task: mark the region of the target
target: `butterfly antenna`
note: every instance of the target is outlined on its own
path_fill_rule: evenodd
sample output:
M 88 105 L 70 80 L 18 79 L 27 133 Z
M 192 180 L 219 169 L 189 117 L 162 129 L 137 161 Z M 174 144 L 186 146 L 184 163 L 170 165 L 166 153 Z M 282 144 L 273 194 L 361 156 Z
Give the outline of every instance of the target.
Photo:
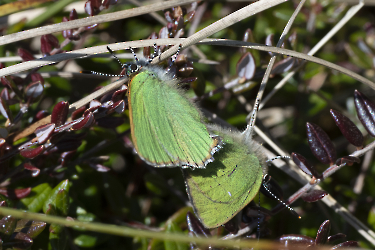
M 290 157 L 288 156 L 278 156 L 274 157 L 266 161 L 267 164 L 270 163 L 275 160 L 280 159 L 290 159 Z
M 124 67 L 124 63 L 123 65 L 119 59 L 115 54 L 109 47 L 108 45 L 107 48 L 107 49 L 111 54 L 118 62 L 121 66 L 123 69 Z
M 129 47 L 129 49 L 133 55 L 136 62 L 139 62 L 139 60 L 136 55 L 132 47 Z
M 178 54 L 179 56 L 180 51 L 182 48 L 182 44 L 180 44 L 178 49 L 176 53 L 172 56 L 172 63 L 174 63 L 177 58 Z
M 250 140 L 253 133 L 254 128 L 257 114 L 259 110 L 260 100 L 261 99 L 257 97 L 255 102 L 253 110 L 251 114 L 249 123 L 245 131 L 243 132 L 245 140 Z
M 157 46 L 155 42 L 153 46 L 154 48 L 154 52 L 150 58 L 149 58 L 148 62 L 151 63 L 154 58 L 157 57 L 158 53 Z
M 300 217 L 295 210 L 289 206 L 284 202 L 281 200 L 268 189 L 267 185 L 268 181 L 264 182 L 262 184 L 266 191 L 277 200 L 281 203 L 287 208 L 289 209 L 292 214 L 296 216 L 300 219 L 301 219 L 301 215 Z M 266 179 L 268 175 L 265 175 L 264 180 Z
M 103 76 L 112 77 L 122 77 L 122 75 L 117 75 L 102 73 L 94 71 L 87 70 L 83 70 L 81 71 L 80 72 L 80 73 L 87 74 L 91 74 Z

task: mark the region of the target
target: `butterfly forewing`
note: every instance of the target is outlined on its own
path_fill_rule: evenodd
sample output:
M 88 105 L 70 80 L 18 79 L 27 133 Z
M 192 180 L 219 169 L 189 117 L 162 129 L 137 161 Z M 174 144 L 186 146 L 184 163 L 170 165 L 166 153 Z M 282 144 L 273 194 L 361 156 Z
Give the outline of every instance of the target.
M 204 168 L 208 162 L 212 161 L 212 155 L 220 146 L 220 139 L 211 137 L 205 125 L 202 121 L 202 116 L 195 106 L 187 99 L 175 85 L 170 82 L 165 83 L 153 71 L 143 71 L 133 77 L 129 85 L 129 112 L 131 123 L 132 138 L 136 150 L 140 157 L 150 164 L 158 167 L 167 166 L 176 166 L 198 168 Z

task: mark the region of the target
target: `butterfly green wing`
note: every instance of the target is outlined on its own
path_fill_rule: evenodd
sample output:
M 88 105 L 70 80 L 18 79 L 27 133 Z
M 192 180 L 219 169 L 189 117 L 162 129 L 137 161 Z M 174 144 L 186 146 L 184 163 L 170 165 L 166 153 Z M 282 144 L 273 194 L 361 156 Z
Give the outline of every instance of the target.
M 194 209 L 195 213 L 206 228 L 214 228 L 224 224 L 232 218 L 248 204 L 253 199 L 260 189 L 263 177 L 263 169 L 257 155 L 250 147 L 239 139 L 237 134 L 234 139 L 230 134 L 218 134 L 223 137 L 224 144 L 223 147 L 215 156 L 215 161 L 208 164 L 207 168 L 203 170 L 183 170 L 188 195 Z
M 160 167 L 167 166 L 176 166 L 198 168 L 204 168 L 207 164 L 213 160 L 212 156 L 219 147 L 221 142 L 219 138 L 212 138 L 202 120 L 201 114 L 197 109 L 174 85 L 163 82 L 154 72 L 146 70 L 141 72 L 132 78 L 129 85 L 128 98 L 132 139 L 136 150 L 139 156 L 148 163 L 154 166 Z

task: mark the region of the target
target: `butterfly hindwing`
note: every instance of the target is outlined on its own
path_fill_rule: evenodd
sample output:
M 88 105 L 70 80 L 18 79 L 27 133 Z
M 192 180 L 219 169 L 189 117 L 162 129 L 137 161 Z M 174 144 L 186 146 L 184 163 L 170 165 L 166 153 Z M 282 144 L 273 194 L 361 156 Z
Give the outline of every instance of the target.
M 221 131 L 218 134 L 223 137 L 224 145 L 222 149 L 215 155 L 215 161 L 209 164 L 205 170 L 183 170 L 188 194 L 193 207 L 196 214 L 206 228 L 214 228 L 226 223 L 247 205 L 255 196 L 258 192 L 263 179 L 263 157 L 259 157 L 259 153 L 246 143 L 243 142 L 239 134 L 233 134 Z

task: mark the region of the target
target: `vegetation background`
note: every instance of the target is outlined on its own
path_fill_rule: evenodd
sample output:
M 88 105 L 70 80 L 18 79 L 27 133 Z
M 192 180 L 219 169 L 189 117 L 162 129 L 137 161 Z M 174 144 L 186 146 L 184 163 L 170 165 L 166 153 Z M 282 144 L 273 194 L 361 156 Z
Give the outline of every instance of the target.
M 78 74 L 82 69 L 118 75 L 122 68 L 110 55 L 78 59 L 73 55 L 58 64 L 41 67 L 38 72 L 43 73 L 44 85 L 38 96 L 31 98 L 27 91 L 31 82 L 35 85 L 35 79 L 26 76 L 23 68 L 16 63 L 27 57 L 27 51 L 39 58 L 42 50 L 43 55 L 92 47 L 92 54 L 105 52 L 105 48 L 96 46 L 129 41 L 139 41 L 149 38 L 153 32 L 166 38 L 163 28 L 169 20 L 175 23 L 176 17 L 185 19 L 170 36 L 174 36 L 181 29 L 180 37 L 187 37 L 249 4 L 244 1 L 213 1 L 182 5 L 187 11 L 180 15 L 176 8 L 153 12 L 156 8 L 148 7 L 148 14 L 137 15 L 135 8 L 133 16 L 108 22 L 100 22 L 90 29 L 72 30 L 80 35 L 73 36 L 67 32 L 54 32 L 58 45 L 51 37 L 41 42 L 41 35 L 35 31 L 35 36 L 19 39 L 11 35 L 21 31 L 41 27 L 38 31 L 43 32 L 44 26 L 62 23 L 64 17 L 68 18 L 73 8 L 78 12 L 76 20 L 82 20 L 92 14 L 98 17 L 107 13 L 114 13 L 157 2 L 112 1 L 110 6 L 95 0 L 86 2 L 68 1 L 2 1 L 0 7 L 0 60 L 3 64 L 0 77 L 16 72 L 24 80 L 15 84 L 22 91 L 20 99 L 11 97 L 3 103 L 2 115 L 17 114 L 25 105 L 29 110 L 16 122 L 10 118 L 0 117 L 2 142 L 0 178 L 2 206 L 73 218 L 79 221 L 98 222 L 155 231 L 187 233 L 186 215 L 190 208 L 186 207 L 187 197 L 181 170 L 176 168 L 155 169 L 142 162 L 133 151 L 129 130 L 128 111 L 99 119 L 88 128 L 69 133 L 75 135 L 63 140 L 65 144 L 57 150 L 46 148 L 32 156 L 22 155 L 16 147 L 36 136 L 25 136 L 14 142 L 14 136 L 39 118 L 41 109 L 50 114 L 57 103 L 66 101 L 72 104 L 112 81 L 108 77 Z M 355 12 L 344 24 L 313 56 L 343 67 L 348 71 L 333 70 L 325 65 L 299 60 L 283 55 L 277 56 L 277 67 L 268 82 L 265 92 L 266 97 L 289 72 L 296 72 L 272 97 L 260 111 L 257 126 L 286 153 L 295 152 L 305 156 L 320 173 L 330 166 L 317 161 L 308 145 L 306 131 L 306 122 L 318 124 L 334 143 L 338 157 L 346 156 L 357 150 L 344 137 L 330 115 L 330 109 L 338 110 L 350 118 L 365 135 L 364 147 L 373 141 L 357 118 L 354 103 L 354 89 L 360 90 L 372 101 L 375 97 L 375 91 L 367 84 L 346 74 L 353 72 L 374 82 L 375 78 L 375 1 L 307 0 L 294 20 L 283 47 L 305 54 L 313 47 L 342 20 L 355 10 L 350 7 L 357 3 Z M 271 56 L 269 52 L 228 46 L 224 41 L 220 46 L 207 43 L 202 45 L 193 42 L 194 46 L 183 52 L 192 60 L 181 67 L 189 70 L 192 64 L 194 69 L 192 74 L 197 80 L 186 85 L 187 95 L 198 100 L 211 122 L 214 113 L 221 119 L 221 124 L 228 124 L 240 130 L 245 128 L 264 73 Z M 309 203 L 300 199 L 291 205 L 302 218 L 298 219 L 286 209 L 270 217 L 262 228 L 262 238 L 274 240 L 285 234 L 299 234 L 315 238 L 320 225 L 328 219 L 331 225 L 330 235 L 345 233 L 347 240 L 359 242 L 360 246 L 370 248 L 374 246 L 375 210 L 374 204 L 375 188 L 373 179 L 375 172 L 371 148 L 366 148 L 366 161 L 344 167 L 320 183 L 321 187 L 356 219 L 364 224 L 354 227 L 351 220 L 320 201 Z M 41 223 L 37 217 L 27 223 L 8 216 L 0 221 L 8 229 L 0 232 L 3 246 L 21 249 L 76 249 L 81 248 L 112 249 L 186 249 L 190 246 L 183 242 L 120 236 L 89 231 Z M 246 18 L 238 17 L 239 21 L 230 26 L 215 30 L 210 38 L 222 38 L 240 41 L 247 35 L 246 41 L 274 46 L 300 1 L 293 0 L 271 7 L 272 1 L 258 1 L 264 8 L 261 12 Z M 280 184 L 285 200 L 301 187 L 300 183 L 279 168 L 271 166 L 268 173 Z M 271 210 L 279 203 L 261 195 L 261 206 Z M 225 236 L 229 232 L 223 227 L 210 232 L 215 236 Z M 245 52 L 251 52 L 254 62 L 243 63 Z M 267 148 L 271 148 L 262 138 L 254 137 Z M 129 51 L 122 51 L 124 57 L 133 58 Z M 247 233 L 237 237 L 250 238 L 255 235 Z M 11 94 L 15 91 L 2 81 Z M 137 47 L 135 43 L 122 48 Z M 194 17 L 189 16 L 191 10 L 195 10 Z M 241 73 L 243 68 L 251 76 Z M 0 96 L 6 100 L 4 90 Z M 212 91 L 212 96 L 202 95 Z M 366 230 L 366 236 L 358 232 Z M 170 16 L 164 14 L 169 10 Z

